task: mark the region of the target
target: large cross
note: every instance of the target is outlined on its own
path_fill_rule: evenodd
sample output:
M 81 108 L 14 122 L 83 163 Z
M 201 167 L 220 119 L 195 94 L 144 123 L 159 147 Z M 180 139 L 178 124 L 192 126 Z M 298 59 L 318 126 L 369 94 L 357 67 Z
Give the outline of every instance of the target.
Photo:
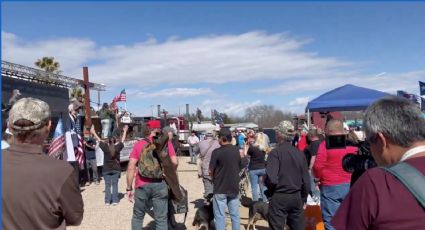
M 93 84 L 89 82 L 88 69 L 88 67 L 83 67 L 83 81 L 79 83 L 81 83 L 82 84 L 85 91 L 85 98 L 84 102 L 85 112 L 85 124 L 84 135 L 88 134 L 91 127 L 92 122 L 91 119 L 90 100 L 90 92 L 89 90 L 90 88 Z

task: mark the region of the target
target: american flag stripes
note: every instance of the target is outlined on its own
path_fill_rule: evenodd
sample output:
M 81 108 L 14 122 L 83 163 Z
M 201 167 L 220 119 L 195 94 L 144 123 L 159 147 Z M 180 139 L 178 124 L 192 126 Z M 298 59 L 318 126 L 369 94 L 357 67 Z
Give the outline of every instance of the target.
M 61 154 L 63 153 L 65 144 L 65 137 L 63 127 L 63 123 L 61 117 L 58 121 L 54 134 L 52 143 L 51 143 L 48 151 L 48 155 L 55 158 L 59 159 Z
M 78 135 L 77 133 L 78 137 L 78 141 L 79 140 L 76 153 L 76 160 L 78 163 L 80 169 L 84 169 L 85 164 L 83 145 L 83 140 L 79 133 Z
M 124 88 L 120 93 L 120 94 L 114 97 L 113 102 L 127 101 L 126 100 L 126 93 Z
M 77 116 L 76 119 L 75 124 L 75 128 L 77 133 L 78 141 L 78 145 L 76 146 L 77 150 L 75 153 L 76 160 L 78 163 L 80 169 L 84 169 L 85 164 L 84 159 L 83 140 L 82 135 L 81 137 L 82 131 L 82 121 L 81 116 Z

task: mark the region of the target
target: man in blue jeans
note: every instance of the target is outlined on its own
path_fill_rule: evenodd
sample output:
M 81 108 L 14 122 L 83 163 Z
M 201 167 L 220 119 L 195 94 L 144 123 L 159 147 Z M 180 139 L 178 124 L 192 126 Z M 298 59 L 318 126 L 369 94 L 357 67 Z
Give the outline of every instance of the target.
M 345 133 L 342 120 L 330 119 L 326 125 L 326 140 L 321 143 L 318 148 L 316 158 L 313 165 L 313 172 L 316 178 L 318 178 L 320 182 L 320 203 L 322 214 L 322 216 L 326 230 L 335 230 L 331 222 L 334 215 L 347 194 L 348 194 L 350 188 L 351 174 L 344 171 L 342 164 L 342 159 L 349 153 L 356 153 L 358 149 L 356 147 L 346 146 L 345 143 Z
M 214 187 L 213 191 L 214 195 L 213 204 L 215 224 L 217 229 L 223 230 L 226 229 L 225 218 L 225 210 L 227 205 L 231 219 L 233 230 L 240 230 L 240 223 L 239 208 L 240 204 L 239 199 L 239 173 L 241 169 L 241 159 L 238 147 L 234 146 L 230 144 L 232 137 L 230 131 L 222 129 L 219 133 L 219 142 L 221 146 L 212 152 L 210 164 L 209 166 L 210 174 L 213 180 Z
M 167 230 L 168 228 L 167 216 L 168 212 L 168 186 L 164 179 L 152 179 L 141 176 L 137 171 L 137 165 L 143 150 L 147 145 L 148 141 L 152 143 L 156 135 L 160 130 L 160 126 L 159 122 L 152 121 L 148 121 L 143 131 L 145 138 L 135 144 L 131 153 L 130 154 L 127 175 L 127 194 L 129 201 L 134 202 L 133 215 L 131 222 L 131 230 L 141 230 L 143 227 L 144 215 L 153 208 L 154 217 L 156 230 Z M 168 154 L 170 157 L 172 164 L 177 168 L 177 160 L 175 150 L 174 150 L 172 141 L 173 133 L 168 131 L 169 140 L 167 144 L 168 148 Z

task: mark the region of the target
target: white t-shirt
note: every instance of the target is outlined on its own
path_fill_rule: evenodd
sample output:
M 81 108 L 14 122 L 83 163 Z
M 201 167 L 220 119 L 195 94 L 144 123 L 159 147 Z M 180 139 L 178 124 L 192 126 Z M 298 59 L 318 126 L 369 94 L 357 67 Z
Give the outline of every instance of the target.
M 103 166 L 104 158 L 104 154 L 102 150 L 99 145 L 99 141 L 96 142 L 95 150 L 96 158 L 97 166 Z
M 121 118 L 121 122 L 125 124 L 131 123 L 131 118 L 128 116 L 124 116 Z
M 199 139 L 196 135 L 194 136 L 191 135 L 188 139 L 188 141 L 189 145 L 193 146 L 194 145 L 198 143 L 199 143 L 200 140 Z

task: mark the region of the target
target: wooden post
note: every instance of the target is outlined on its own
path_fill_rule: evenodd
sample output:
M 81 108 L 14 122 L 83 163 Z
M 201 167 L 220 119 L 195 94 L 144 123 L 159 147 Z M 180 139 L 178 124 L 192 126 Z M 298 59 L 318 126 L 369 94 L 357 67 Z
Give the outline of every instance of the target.
M 88 72 L 88 67 L 83 67 L 83 81 L 85 92 L 85 99 L 84 103 L 85 109 L 85 125 L 86 129 L 84 129 L 84 134 L 89 133 L 88 130 L 90 130 L 92 122 L 91 121 L 90 101 L 89 79 Z

